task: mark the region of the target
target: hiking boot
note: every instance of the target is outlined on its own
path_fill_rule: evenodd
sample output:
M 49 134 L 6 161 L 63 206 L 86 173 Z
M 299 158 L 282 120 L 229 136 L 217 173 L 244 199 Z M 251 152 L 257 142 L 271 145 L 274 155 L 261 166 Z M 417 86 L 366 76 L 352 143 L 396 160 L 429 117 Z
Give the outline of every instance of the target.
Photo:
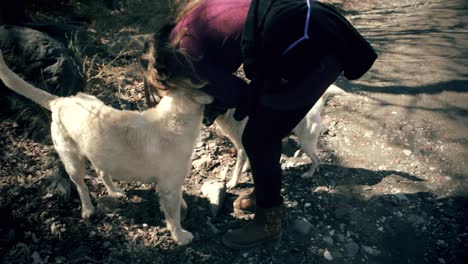
M 257 207 L 254 219 L 242 228 L 230 231 L 225 234 L 222 239 L 223 244 L 228 247 L 234 249 L 244 249 L 253 247 L 268 243 L 272 243 L 279 244 L 283 231 L 283 222 L 285 211 L 283 205 L 271 208 L 263 208 Z

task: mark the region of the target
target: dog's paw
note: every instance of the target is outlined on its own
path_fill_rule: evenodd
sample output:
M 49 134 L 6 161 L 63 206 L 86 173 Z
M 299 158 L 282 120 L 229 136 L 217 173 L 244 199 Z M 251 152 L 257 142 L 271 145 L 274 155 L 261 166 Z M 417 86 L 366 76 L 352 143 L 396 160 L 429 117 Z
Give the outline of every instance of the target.
M 88 219 L 92 217 L 95 213 L 95 209 L 94 207 L 92 208 L 83 208 L 81 212 L 81 215 L 83 219 Z
M 232 189 L 236 187 L 237 185 L 237 181 L 233 181 L 232 179 L 228 182 L 227 182 L 226 186 L 228 189 Z
M 112 198 L 121 198 L 126 196 L 125 192 L 124 191 L 119 189 L 120 190 L 114 191 L 108 191 L 108 196 Z
M 190 243 L 193 239 L 194 237 L 191 232 L 190 232 L 183 229 L 181 231 L 176 234 L 173 235 L 173 240 L 179 245 L 186 245 Z
M 315 172 L 318 172 L 319 170 L 319 166 L 316 166 L 312 165 L 312 167 L 306 172 L 301 175 L 302 178 L 312 178 L 314 176 Z

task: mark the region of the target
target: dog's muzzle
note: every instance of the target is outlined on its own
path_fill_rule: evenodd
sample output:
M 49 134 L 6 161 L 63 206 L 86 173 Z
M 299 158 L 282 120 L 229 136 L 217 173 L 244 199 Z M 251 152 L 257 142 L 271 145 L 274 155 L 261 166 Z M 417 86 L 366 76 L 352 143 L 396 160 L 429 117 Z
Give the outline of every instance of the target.
M 205 108 L 204 112 L 203 123 L 207 127 L 212 125 L 215 121 L 217 117 L 224 114 L 229 109 L 213 105 L 207 105 Z

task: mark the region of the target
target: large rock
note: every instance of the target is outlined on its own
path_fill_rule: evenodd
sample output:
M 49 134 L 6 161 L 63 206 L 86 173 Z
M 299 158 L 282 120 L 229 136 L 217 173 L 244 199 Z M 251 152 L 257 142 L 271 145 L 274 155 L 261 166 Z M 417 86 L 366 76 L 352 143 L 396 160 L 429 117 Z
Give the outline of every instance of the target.
M 201 188 L 202 194 L 209 199 L 210 203 L 210 212 L 212 217 L 215 218 L 218 214 L 219 213 L 224 201 L 226 194 L 226 185 L 224 182 L 212 181 L 206 181 Z
M 84 81 L 82 77 L 78 66 L 69 50 L 60 42 L 45 34 L 35 30 L 27 28 L 15 26 L 0 26 L 0 48 L 8 65 L 23 78 L 37 87 L 60 96 L 67 96 L 76 93 L 84 88 Z M 49 113 L 37 105 L 16 94 L 0 84 L 0 113 L 14 117 L 17 122 L 31 132 L 33 137 L 39 138 L 49 134 L 50 120 Z

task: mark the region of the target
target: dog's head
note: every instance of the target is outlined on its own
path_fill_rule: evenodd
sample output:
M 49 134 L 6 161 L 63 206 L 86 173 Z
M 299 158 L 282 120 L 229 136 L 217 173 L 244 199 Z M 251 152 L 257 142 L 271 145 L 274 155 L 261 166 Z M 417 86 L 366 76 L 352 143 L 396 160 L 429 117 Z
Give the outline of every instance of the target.
M 213 98 L 199 89 L 207 84 L 197 74 L 190 56 L 169 41 L 169 37 L 172 27 L 171 25 L 167 25 L 158 32 L 153 39 L 145 42 L 145 48 L 143 53 L 140 58 L 140 70 L 142 71 L 145 88 L 145 95 L 147 99 L 148 106 L 153 106 L 157 104 L 159 98 L 163 97 L 175 90 L 185 90 L 184 93 L 194 101 L 200 104 L 210 104 L 213 100 Z

